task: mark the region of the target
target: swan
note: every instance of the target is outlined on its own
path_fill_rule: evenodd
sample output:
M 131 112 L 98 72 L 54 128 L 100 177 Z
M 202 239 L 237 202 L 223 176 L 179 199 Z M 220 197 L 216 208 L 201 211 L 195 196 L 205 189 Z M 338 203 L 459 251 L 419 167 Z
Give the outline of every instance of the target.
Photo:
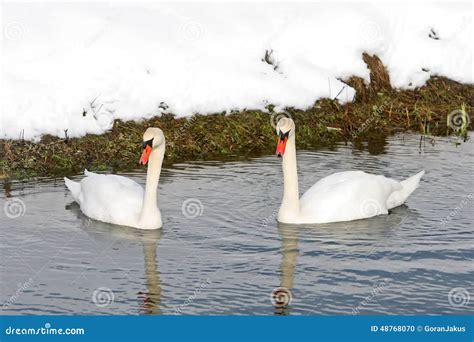
M 75 182 L 65 177 L 64 180 L 74 199 L 79 205 L 81 210 L 86 216 L 99 221 L 142 229 L 157 229 L 162 227 L 162 220 L 160 211 L 157 204 L 157 191 L 165 149 L 165 138 L 161 128 L 147 128 L 143 136 L 143 151 L 139 163 L 144 165 L 148 164 L 145 190 L 136 182 L 123 176 L 98 174 L 84 170 L 85 177 L 79 182 Z
M 368 218 L 379 215 L 388 214 L 388 210 L 402 204 L 418 186 L 424 170 L 405 180 L 401 181 L 394 180 L 380 175 L 374 175 L 359 171 L 353 171 L 337 172 L 318 181 L 299 198 L 295 140 L 295 124 L 291 118 L 284 117 L 278 121 L 276 128 L 278 139 L 276 154 L 282 158 L 282 164 L 284 180 L 284 187 L 283 196 L 277 219 L 280 223 L 301 224 L 342 222 Z

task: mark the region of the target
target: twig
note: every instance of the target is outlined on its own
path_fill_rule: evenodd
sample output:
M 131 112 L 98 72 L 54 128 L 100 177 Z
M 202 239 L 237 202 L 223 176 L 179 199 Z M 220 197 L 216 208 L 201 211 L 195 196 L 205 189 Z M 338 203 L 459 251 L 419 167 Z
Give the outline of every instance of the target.
M 337 98 L 342 92 L 346 87 L 347 86 L 343 86 L 339 92 L 334 98 L 333 100 L 336 100 Z

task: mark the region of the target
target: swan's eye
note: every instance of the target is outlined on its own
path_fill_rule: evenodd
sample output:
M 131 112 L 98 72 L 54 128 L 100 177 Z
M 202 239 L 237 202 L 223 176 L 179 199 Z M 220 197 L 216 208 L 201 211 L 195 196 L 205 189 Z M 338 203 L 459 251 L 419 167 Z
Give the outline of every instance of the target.
M 283 133 L 281 130 L 279 133 L 280 140 L 281 139 L 283 141 L 287 139 L 288 139 L 290 131 L 286 132 L 287 133 Z
M 154 139 L 153 138 L 147 141 L 143 142 L 143 148 L 144 150 L 147 146 L 151 146 L 149 147 L 153 148 L 153 141 Z

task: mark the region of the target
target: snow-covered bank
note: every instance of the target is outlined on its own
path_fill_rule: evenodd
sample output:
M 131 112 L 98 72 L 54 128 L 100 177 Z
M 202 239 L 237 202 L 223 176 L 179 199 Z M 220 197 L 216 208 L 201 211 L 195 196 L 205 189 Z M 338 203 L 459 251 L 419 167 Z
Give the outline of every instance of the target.
M 0 138 L 37 138 L 43 134 L 64 136 L 65 129 L 71 138 L 89 133 L 101 133 L 110 128 L 114 119 L 137 119 L 150 117 L 166 110 L 181 116 L 251 108 L 262 109 L 268 104 L 306 108 L 322 97 L 337 97 L 342 101 L 352 100 L 353 90 L 337 79 L 355 75 L 368 79 L 369 72 L 361 57 L 364 51 L 378 55 L 387 67 L 394 87 L 413 87 L 421 85 L 432 75 L 445 76 L 461 82 L 473 83 L 471 4 L 376 5 L 372 4 L 175 4 L 118 5 L 84 4 L 23 4 L 3 4 L 3 69 L 2 74 L 3 84 Z

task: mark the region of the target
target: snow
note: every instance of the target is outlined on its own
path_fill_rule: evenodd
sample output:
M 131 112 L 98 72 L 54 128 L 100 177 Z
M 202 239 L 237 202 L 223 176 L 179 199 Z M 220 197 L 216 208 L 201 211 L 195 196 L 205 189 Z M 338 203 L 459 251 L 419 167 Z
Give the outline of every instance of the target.
M 340 102 L 352 101 L 354 90 L 338 80 L 357 75 L 369 82 L 369 72 L 361 57 L 363 51 L 378 55 L 387 67 L 393 87 L 406 88 L 422 86 L 431 75 L 442 75 L 467 84 L 473 82 L 472 59 L 472 7 L 470 3 L 404 4 L 387 4 L 327 3 L 266 3 L 222 4 L 212 3 L 144 4 L 122 3 L 111 4 L 91 3 L 2 3 L 2 78 L 0 138 L 39 139 L 44 133 L 64 137 L 66 128 L 69 137 L 78 137 L 89 133 L 100 134 L 110 129 L 114 119 L 137 120 L 159 115 L 164 111 L 183 116 L 246 109 L 264 109 L 270 103 L 280 110 L 287 106 L 306 109 L 321 97 L 337 97 Z

